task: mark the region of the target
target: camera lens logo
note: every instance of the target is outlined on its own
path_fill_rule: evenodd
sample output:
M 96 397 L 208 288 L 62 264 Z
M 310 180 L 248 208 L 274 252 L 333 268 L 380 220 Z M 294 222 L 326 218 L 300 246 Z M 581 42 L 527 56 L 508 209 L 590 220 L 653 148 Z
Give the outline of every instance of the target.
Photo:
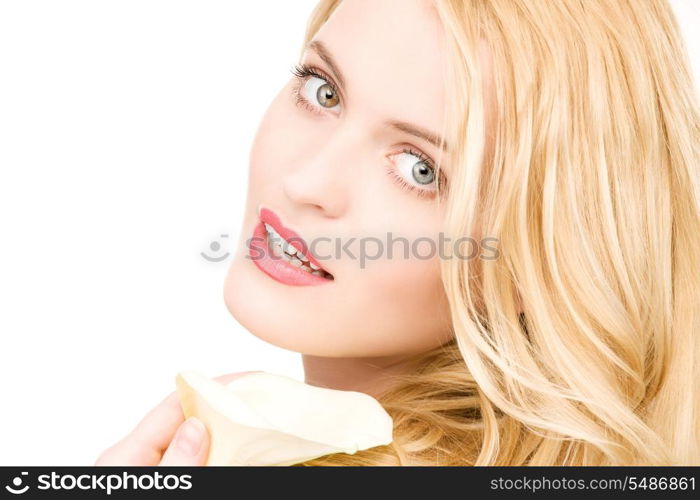
M 6 490 L 13 494 L 24 494 L 29 488 L 29 484 L 22 487 L 23 477 L 18 476 L 12 479 L 12 484 L 14 486 L 5 485 Z M 27 476 L 29 472 L 21 472 L 21 476 Z

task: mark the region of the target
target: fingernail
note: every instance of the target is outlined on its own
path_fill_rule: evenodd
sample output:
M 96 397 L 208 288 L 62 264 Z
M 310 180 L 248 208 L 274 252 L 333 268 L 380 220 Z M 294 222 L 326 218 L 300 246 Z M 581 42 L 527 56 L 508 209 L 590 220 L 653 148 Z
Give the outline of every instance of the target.
M 176 446 L 183 452 L 191 456 L 196 456 L 201 448 L 204 436 L 205 428 L 201 421 L 194 417 L 189 417 L 180 429 L 178 433 Z

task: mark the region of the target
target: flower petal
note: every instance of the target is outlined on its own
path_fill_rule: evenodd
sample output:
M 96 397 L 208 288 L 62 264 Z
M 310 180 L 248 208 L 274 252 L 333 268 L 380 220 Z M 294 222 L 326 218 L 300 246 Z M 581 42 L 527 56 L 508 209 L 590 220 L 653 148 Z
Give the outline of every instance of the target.
M 387 444 L 392 441 L 393 420 L 377 400 L 365 393 L 316 387 L 285 376 L 262 372 L 254 372 L 238 377 L 226 386 L 191 370 L 177 374 L 176 383 L 185 417 L 195 416 L 202 420 L 210 433 L 211 442 L 207 465 L 290 465 L 332 453 L 341 452 L 352 454 L 359 450 Z

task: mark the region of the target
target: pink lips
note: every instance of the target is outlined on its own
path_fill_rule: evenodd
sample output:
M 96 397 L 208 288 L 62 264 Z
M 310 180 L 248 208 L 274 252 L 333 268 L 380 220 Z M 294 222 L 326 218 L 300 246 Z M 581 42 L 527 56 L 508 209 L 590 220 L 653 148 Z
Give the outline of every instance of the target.
M 323 269 L 316 259 L 312 256 L 304 240 L 295 232 L 283 226 L 278 216 L 268 208 L 260 208 L 260 221 L 255 227 L 249 249 L 249 256 L 258 268 L 274 279 L 287 285 L 304 286 L 332 283 L 332 279 L 315 275 L 294 266 L 282 257 L 277 257 L 273 254 L 268 241 L 268 234 L 265 228 L 265 224 L 272 226 L 277 233 L 301 252 L 310 262 Z

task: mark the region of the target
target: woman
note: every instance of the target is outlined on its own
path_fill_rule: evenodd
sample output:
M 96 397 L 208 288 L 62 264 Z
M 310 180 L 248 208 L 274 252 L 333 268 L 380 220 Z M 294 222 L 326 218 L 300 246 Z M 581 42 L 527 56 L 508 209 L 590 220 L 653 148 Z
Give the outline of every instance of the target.
M 253 145 L 246 212 L 239 248 L 225 284 L 225 301 L 234 317 L 260 339 L 303 354 L 306 383 L 335 389 L 363 391 L 377 398 L 394 419 L 394 443 L 352 454 L 334 454 L 311 460 L 303 465 L 653 465 L 700 464 L 700 119 L 688 62 L 677 24 L 666 1 L 398 0 L 321 0 L 310 19 L 301 61 L 266 113 Z M 102 454 L 97 464 L 202 464 L 209 438 L 197 420 L 185 422 L 173 394 L 147 416 L 128 437 Z M 357 255 L 332 253 L 332 243 L 359 237 L 378 246 L 388 233 L 414 242 L 461 241 L 496 250 L 465 253 L 454 244 L 450 255 L 414 251 L 407 259 L 383 252 L 360 267 Z

